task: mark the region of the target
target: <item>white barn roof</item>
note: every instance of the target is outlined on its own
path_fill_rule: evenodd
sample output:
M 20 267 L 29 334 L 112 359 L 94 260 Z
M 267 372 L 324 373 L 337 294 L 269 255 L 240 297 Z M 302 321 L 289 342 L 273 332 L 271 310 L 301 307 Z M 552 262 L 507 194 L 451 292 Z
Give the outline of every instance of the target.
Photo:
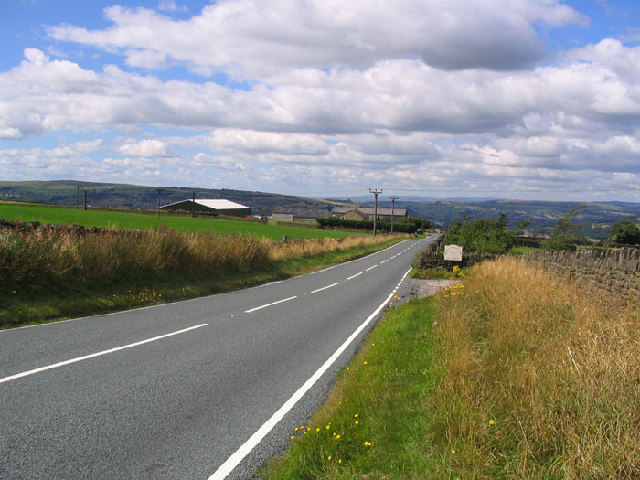
M 248 209 L 249 207 L 236 203 L 226 199 L 196 199 L 195 202 L 196 204 L 201 205 L 208 208 L 219 210 L 242 209 Z M 189 199 L 163 206 L 162 208 L 170 207 L 176 205 L 187 202 L 192 202 L 192 199 Z
M 196 199 L 195 202 L 200 205 L 219 210 L 229 209 L 250 208 L 243 205 L 224 199 Z

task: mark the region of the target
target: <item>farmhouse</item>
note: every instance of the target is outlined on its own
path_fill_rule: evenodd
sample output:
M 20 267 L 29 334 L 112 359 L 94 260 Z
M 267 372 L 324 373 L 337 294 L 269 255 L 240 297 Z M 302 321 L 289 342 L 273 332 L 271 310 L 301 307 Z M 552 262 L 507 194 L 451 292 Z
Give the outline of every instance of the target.
M 356 207 L 352 208 L 344 207 L 336 207 L 331 212 L 332 216 L 348 220 L 373 220 L 375 215 L 375 208 L 365 207 Z M 408 217 L 407 209 L 401 208 L 378 208 L 377 213 L 377 219 L 381 221 L 391 221 L 393 214 L 393 221 L 398 222 L 407 219 Z
M 177 211 L 209 213 L 239 217 L 251 216 L 251 208 L 225 199 L 196 199 L 195 202 L 191 199 L 181 201 L 160 207 L 166 210 Z

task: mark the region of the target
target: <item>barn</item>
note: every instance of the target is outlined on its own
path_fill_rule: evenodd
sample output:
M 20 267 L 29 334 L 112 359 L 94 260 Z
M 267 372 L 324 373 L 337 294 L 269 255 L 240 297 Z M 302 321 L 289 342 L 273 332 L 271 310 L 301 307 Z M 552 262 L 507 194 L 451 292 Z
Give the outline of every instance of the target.
M 242 217 L 251 216 L 251 208 L 225 199 L 196 199 L 194 204 L 194 200 L 189 199 L 162 206 L 161 209 L 174 211 L 197 212 L 229 216 Z

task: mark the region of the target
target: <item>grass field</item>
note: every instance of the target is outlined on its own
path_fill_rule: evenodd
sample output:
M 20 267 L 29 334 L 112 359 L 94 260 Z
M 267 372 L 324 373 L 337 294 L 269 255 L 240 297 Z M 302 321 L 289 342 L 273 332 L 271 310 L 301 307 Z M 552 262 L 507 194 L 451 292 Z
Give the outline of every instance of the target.
M 170 229 L 185 232 L 193 231 L 198 232 L 225 233 L 231 234 L 242 233 L 279 240 L 284 237 L 301 239 L 314 238 L 343 238 L 354 236 L 367 235 L 362 233 L 358 233 L 279 225 L 265 224 L 255 221 L 209 218 L 197 218 L 170 216 L 160 216 L 138 213 L 132 213 L 117 211 L 51 207 L 39 205 L 24 205 L 13 203 L 0 204 L 0 218 L 8 221 L 37 222 L 49 224 L 80 225 L 90 227 L 133 230 L 150 230 L 162 225 Z

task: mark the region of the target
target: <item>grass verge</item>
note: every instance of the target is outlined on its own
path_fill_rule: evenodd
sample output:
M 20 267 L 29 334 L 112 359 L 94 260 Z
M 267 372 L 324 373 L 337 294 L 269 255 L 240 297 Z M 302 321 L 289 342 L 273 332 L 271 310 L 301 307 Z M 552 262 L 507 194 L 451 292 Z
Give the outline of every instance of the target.
M 328 400 L 305 426 L 293 432 L 291 449 L 284 457 L 277 459 L 262 472 L 263 478 L 274 480 L 298 479 L 389 478 L 429 478 L 432 472 L 431 447 L 428 418 L 433 415 L 430 399 L 440 376 L 434 363 L 432 335 L 434 312 L 430 300 L 416 300 L 397 309 L 392 307 L 380 321 L 348 367 L 342 371 Z
M 601 478 L 640 479 L 640 304 L 621 304 L 608 296 L 584 292 L 578 284 L 564 282 L 538 267 L 511 256 L 473 266 L 465 276 L 463 286 L 452 287 L 436 297 L 391 309 L 376 326 L 349 367 L 342 371 L 326 403 L 303 428 L 293 432 L 290 451 L 272 462 L 262 473 L 265 479 L 409 479 L 442 478 L 487 479 L 491 478 L 566 479 Z

